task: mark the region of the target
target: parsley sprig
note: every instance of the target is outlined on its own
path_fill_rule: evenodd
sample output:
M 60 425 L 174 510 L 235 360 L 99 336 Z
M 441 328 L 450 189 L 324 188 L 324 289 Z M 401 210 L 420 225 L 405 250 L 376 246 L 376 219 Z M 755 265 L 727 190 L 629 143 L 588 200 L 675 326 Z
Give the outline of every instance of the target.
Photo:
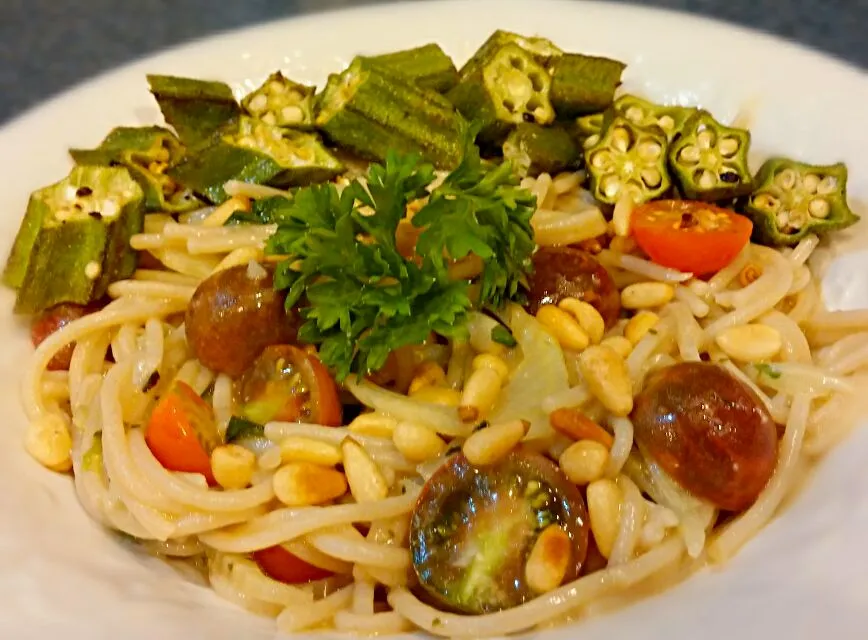
M 303 322 L 298 339 L 319 346 L 320 359 L 342 380 L 351 373 L 363 374 L 380 369 L 394 348 L 421 343 L 433 332 L 448 338 L 464 336 L 466 314 L 472 307 L 497 307 L 520 296 L 520 284 L 530 268 L 534 243 L 530 220 L 535 207 L 535 196 L 518 186 L 510 164 L 485 165 L 473 141 L 476 131 L 472 126 L 467 133 L 463 162 L 431 193 L 426 204 L 412 217 L 412 224 L 421 230 L 412 260 L 400 255 L 395 234 L 410 202 L 428 195 L 427 188 L 435 178 L 434 168 L 413 155 L 389 154 L 384 163 L 370 165 L 366 182 L 355 180 L 341 191 L 331 183 L 297 189 L 292 199 L 279 198 L 262 201 L 262 209 L 279 227 L 267 244 L 267 253 L 288 256 L 277 268 L 275 287 L 288 290 L 286 307 L 298 306 Z M 459 260 L 473 253 L 484 260 L 478 299 L 472 301 L 470 283 L 448 277 L 449 260 Z

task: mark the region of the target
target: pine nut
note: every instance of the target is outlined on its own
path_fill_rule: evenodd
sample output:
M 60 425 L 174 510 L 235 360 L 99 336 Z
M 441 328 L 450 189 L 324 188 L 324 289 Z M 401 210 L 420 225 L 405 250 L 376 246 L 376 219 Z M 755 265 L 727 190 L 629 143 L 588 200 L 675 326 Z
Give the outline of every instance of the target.
M 591 531 L 601 555 L 608 559 L 614 546 L 620 527 L 620 509 L 623 498 L 621 490 L 613 479 L 600 479 L 589 484 L 586 490 Z
M 743 362 L 760 362 L 768 360 L 775 356 L 782 349 L 782 337 L 778 330 L 770 326 L 758 324 L 748 324 L 730 328 L 715 337 L 716 344 L 732 359 Z
M 465 384 L 458 410 L 460 419 L 465 423 L 474 422 L 483 418 L 494 406 L 499 396 L 502 383 L 502 378 L 499 372 L 489 366 L 474 370 Z
M 333 444 L 312 438 L 290 436 L 283 439 L 280 443 L 281 458 L 283 462 L 308 462 L 327 467 L 331 467 L 340 463 L 342 458 L 339 448 Z
M 621 293 L 622 308 L 635 310 L 652 308 L 661 306 L 671 301 L 674 296 L 674 289 L 670 284 L 661 282 L 643 282 L 630 285 L 624 288 Z
M 641 310 L 629 320 L 625 328 L 624 336 L 634 346 L 659 322 L 660 318 L 656 313 L 646 310 Z
M 525 578 L 529 587 L 537 593 L 546 593 L 555 589 L 561 585 L 565 577 L 572 558 L 572 543 L 569 536 L 559 525 L 551 524 L 540 533 L 528 557 L 525 567 Z
M 461 401 L 461 393 L 452 388 L 428 386 L 420 389 L 411 394 L 410 397 L 423 402 L 453 407 L 458 407 Z
M 348 429 L 353 434 L 376 437 L 391 438 L 392 434 L 397 423 L 396 419 L 374 412 L 360 414 L 349 424 Z
M 488 465 L 497 462 L 511 451 L 526 435 L 530 424 L 522 420 L 511 420 L 486 427 L 471 434 L 463 444 L 462 450 L 466 458 L 474 465 Z
M 558 307 L 572 315 L 587 334 L 591 344 L 597 344 L 601 342 L 605 333 L 605 321 L 597 309 L 592 305 L 584 301 L 572 297 L 568 297 L 563 299 L 558 303 Z
M 408 395 L 412 395 L 417 391 L 425 387 L 443 385 L 446 378 L 445 372 L 441 366 L 434 362 L 426 361 L 419 366 L 409 386 Z
M 609 450 L 602 444 L 593 440 L 581 440 L 570 445 L 561 455 L 559 459 L 559 465 L 571 482 L 578 485 L 586 485 L 603 477 L 609 458 Z
M 633 406 L 632 383 L 625 361 L 615 351 L 608 347 L 599 345 L 590 347 L 579 356 L 579 364 L 580 370 L 591 393 L 612 413 L 618 416 L 627 416 L 632 410 Z
M 272 480 L 275 494 L 278 499 L 288 506 L 306 506 L 317 505 L 332 501 L 347 492 L 347 482 L 343 474 L 333 469 L 306 462 L 294 462 L 285 465 L 276 471 Z
M 590 337 L 571 314 L 554 305 L 544 305 L 537 311 L 536 318 L 553 336 L 563 348 L 575 351 L 583 351 L 590 343 Z
M 400 453 L 411 462 L 421 462 L 439 455 L 447 448 L 446 444 L 433 430 L 418 424 L 404 421 L 398 423 L 392 435 L 394 444 Z
M 345 474 L 353 497 L 360 503 L 378 501 L 388 497 L 388 483 L 380 469 L 364 448 L 352 439 L 348 438 L 341 443 L 341 449 L 343 456 Z
M 615 205 L 612 220 L 613 229 L 616 235 L 622 237 L 630 236 L 631 220 L 635 204 L 632 195 L 628 192 L 624 192 Z
M 253 452 L 238 445 L 230 444 L 216 447 L 211 453 L 211 468 L 214 478 L 221 487 L 230 490 L 236 490 L 246 488 L 250 484 L 256 464 L 256 457 Z
M 63 418 L 57 415 L 50 414 L 29 424 L 25 436 L 25 448 L 32 457 L 45 467 L 58 472 L 67 472 L 72 466 L 71 456 L 72 442 L 70 432 Z
M 626 359 L 632 351 L 633 345 L 630 340 L 623 336 L 611 336 L 601 341 L 599 346 L 606 346 L 616 352 L 621 358 Z

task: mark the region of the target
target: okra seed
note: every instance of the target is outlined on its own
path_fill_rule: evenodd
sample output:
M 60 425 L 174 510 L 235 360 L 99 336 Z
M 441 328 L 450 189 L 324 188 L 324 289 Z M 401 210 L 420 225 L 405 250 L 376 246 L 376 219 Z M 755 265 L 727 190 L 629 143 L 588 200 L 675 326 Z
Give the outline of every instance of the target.
M 820 218 L 826 218 L 830 212 L 830 207 L 828 202 L 823 198 L 814 198 L 809 205 L 809 212 L 813 217 Z
M 773 196 L 767 193 L 760 193 L 753 197 L 753 204 L 757 207 L 766 211 L 777 211 L 780 207 L 780 201 Z
M 659 187 L 662 182 L 662 175 L 656 168 L 646 168 L 641 173 L 642 180 L 647 187 L 653 189 Z
M 262 121 L 270 125 L 276 125 L 276 117 L 273 112 L 269 112 L 261 117 Z
M 798 178 L 797 174 L 793 169 L 787 168 L 776 175 L 775 181 L 779 186 L 786 190 L 792 190 L 795 186 Z
M 593 134 L 586 139 L 583 145 L 585 149 L 589 149 L 595 146 L 599 143 L 600 139 L 600 134 Z
M 267 106 L 268 102 L 267 97 L 262 94 L 258 94 L 250 101 L 249 105 L 249 109 L 253 114 L 258 114 L 265 110 Z
M 281 111 L 281 115 L 284 121 L 288 123 L 298 123 L 302 121 L 304 117 L 303 111 L 298 106 L 286 106 Z
M 788 211 L 780 211 L 776 216 L 776 223 L 779 229 L 785 230 L 789 225 L 790 221 L 790 217 Z
M 796 230 L 801 229 L 804 225 L 806 221 L 803 216 L 795 212 L 793 212 L 790 217 L 789 226 Z
M 672 116 L 664 115 L 659 118 L 658 123 L 661 128 L 665 131 L 669 132 L 675 129 L 675 122 Z
M 591 163 L 595 168 L 602 169 L 612 165 L 612 157 L 610 152 L 605 150 L 601 150 L 594 153 L 591 158 Z
M 621 180 L 616 176 L 611 174 L 604 177 L 602 181 L 602 190 L 606 197 L 612 199 L 617 196 L 621 189 Z
M 287 98 L 290 101 L 295 103 L 300 102 L 304 99 L 304 96 L 296 90 L 293 89 L 288 93 Z
M 702 149 L 711 149 L 714 145 L 714 135 L 711 131 L 706 129 L 700 132 L 699 133 L 696 138 L 698 146 Z
M 662 153 L 662 146 L 656 142 L 648 141 L 638 144 L 637 151 L 638 155 L 642 160 L 651 161 L 658 159 Z
M 535 118 L 539 121 L 543 120 L 547 116 L 546 111 L 543 107 L 539 106 L 533 110 Z
M 612 133 L 612 146 L 619 151 L 625 153 L 629 150 L 631 141 L 629 132 L 624 127 L 618 127 Z
M 679 152 L 679 160 L 689 164 L 695 164 L 699 162 L 700 158 L 700 151 L 696 146 L 688 145 Z
M 694 176 L 694 178 L 701 189 L 710 189 L 714 187 L 717 182 L 716 176 L 710 171 L 706 169 L 699 169 Z
M 277 80 L 273 80 L 269 85 L 269 91 L 277 95 L 283 94 L 287 88 L 285 84 Z
M 825 176 L 821 181 L 817 188 L 817 193 L 821 195 L 830 195 L 837 189 L 838 183 L 836 176 Z
M 644 116 L 644 111 L 640 107 L 636 106 L 631 106 L 626 110 L 624 114 L 627 119 L 635 123 L 639 123 L 643 120 Z
M 804 189 L 810 194 L 817 193 L 818 188 L 821 181 L 819 177 L 815 174 L 809 174 L 804 177 L 803 182 Z
M 739 143 L 737 139 L 729 137 L 722 139 L 719 143 L 719 150 L 722 156 L 729 158 L 735 155 L 739 148 Z

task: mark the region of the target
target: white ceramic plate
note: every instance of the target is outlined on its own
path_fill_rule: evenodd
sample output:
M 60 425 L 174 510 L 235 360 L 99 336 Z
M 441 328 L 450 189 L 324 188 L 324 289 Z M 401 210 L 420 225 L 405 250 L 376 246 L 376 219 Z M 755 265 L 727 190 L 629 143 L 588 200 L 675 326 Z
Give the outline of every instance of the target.
M 496 27 L 547 36 L 565 48 L 616 57 L 629 63 L 625 85 L 657 100 L 705 105 L 723 120 L 731 119 L 744 104 L 752 104 L 754 146 L 760 155 L 776 152 L 819 163 L 843 160 L 849 164 L 853 199 L 868 197 L 868 77 L 863 73 L 784 42 L 704 20 L 628 6 L 578 2 L 490 0 L 474 2 L 456 1 L 384 6 L 302 18 L 243 30 L 174 49 L 98 78 L 43 105 L 0 131 L 4 184 L 0 197 L 0 253 L 5 258 L 31 190 L 63 177 L 69 167 L 65 151 L 69 146 L 94 146 L 113 125 L 153 122 L 159 116 L 143 78 L 148 71 L 224 79 L 245 90 L 279 67 L 292 77 L 319 83 L 356 53 L 385 51 L 436 41 L 461 61 Z M 25 422 L 17 397 L 21 366 L 30 352 L 25 325 L 11 317 L 12 294 L 0 292 L 0 394 L 4 431 L 0 463 L 0 638 L 85 638 L 251 640 L 274 637 L 274 624 L 231 607 L 205 588 L 186 581 L 161 562 L 140 556 L 93 525 L 79 508 L 68 478 L 47 473 L 27 457 L 20 444 Z M 675 638 L 865 638 L 868 608 L 868 429 L 862 429 L 829 456 L 792 505 L 723 569 L 699 575 L 676 588 L 617 613 L 535 636 L 548 639 Z M 868 307 L 868 253 L 857 253 L 839 262 L 826 279 L 827 303 L 834 308 Z M 847 243 L 857 250 L 868 235 L 868 223 L 855 226 Z

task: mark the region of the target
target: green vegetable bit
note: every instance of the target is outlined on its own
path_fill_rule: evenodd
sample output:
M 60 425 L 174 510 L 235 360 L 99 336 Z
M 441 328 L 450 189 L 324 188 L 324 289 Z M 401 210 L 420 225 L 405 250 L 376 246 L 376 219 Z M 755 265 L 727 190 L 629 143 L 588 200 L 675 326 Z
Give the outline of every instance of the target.
M 607 58 L 568 53 L 554 59 L 550 67 L 552 79 L 550 99 L 555 111 L 560 118 L 570 118 L 584 114 L 590 114 L 603 111 L 612 105 L 614 94 L 621 82 L 621 76 L 627 65 L 621 62 Z
M 518 343 L 516 339 L 510 331 L 503 325 L 498 324 L 497 326 L 493 327 L 490 334 L 492 341 L 510 348 L 516 347 Z
M 747 200 L 743 211 L 754 221 L 754 241 L 771 246 L 793 246 L 810 233 L 821 235 L 853 225 L 860 219 L 849 207 L 847 201 L 847 167 L 841 163 L 826 166 L 807 164 L 784 158 L 773 158 L 766 161 L 760 169 L 755 179 L 756 189 Z
M 438 44 L 431 43 L 419 47 L 381 55 L 369 57 L 369 61 L 379 64 L 391 72 L 401 74 L 414 82 L 417 86 L 442 93 L 447 92 L 458 83 L 458 72 L 452 60 L 442 49 Z
M 700 110 L 688 119 L 670 146 L 669 159 L 673 177 L 684 197 L 695 200 L 716 201 L 735 198 L 751 192 L 753 182 L 748 165 L 748 155 L 750 144 L 750 133 L 746 130 L 727 127 L 716 121 L 708 111 Z
M 562 50 L 549 40 L 541 37 L 528 37 L 515 33 L 502 30 L 498 30 L 491 35 L 471 57 L 459 71 L 459 78 L 465 79 L 475 74 L 484 64 L 488 62 L 496 51 L 507 45 L 515 45 L 532 55 L 535 61 L 544 65 L 563 54 Z
M 684 126 L 685 122 L 696 113 L 697 109 L 693 107 L 686 107 L 674 105 L 670 106 L 656 104 L 634 95 L 624 94 L 614 101 L 612 112 L 622 116 L 634 124 L 642 127 L 657 126 L 666 133 L 667 139 L 671 142 Z
M 398 347 L 422 343 L 433 332 L 451 338 L 465 337 L 467 312 L 475 305 L 497 307 L 519 295 L 520 283 L 530 268 L 534 245 L 530 220 L 536 204 L 532 195 L 519 187 L 509 162 L 495 167 L 484 164 L 472 142 L 477 131 L 474 126 L 465 133 L 463 160 L 430 195 L 427 203 L 411 219 L 420 232 L 415 256 L 407 259 L 397 250 L 396 229 L 405 216 L 408 203 L 428 194 L 427 188 L 434 178 L 434 168 L 412 155 L 388 154 L 385 163 L 370 166 L 366 184 L 356 179 L 340 192 L 332 183 L 297 190 L 292 200 L 280 199 L 282 222 L 267 244 L 267 253 L 294 256 L 294 260 L 279 263 L 274 286 L 287 290 L 287 307 L 301 303 L 300 313 L 304 321 L 298 339 L 319 346 L 320 359 L 342 379 L 351 373 L 365 374 L 382 367 L 390 353 Z M 449 279 L 448 259 L 461 259 L 472 253 L 483 259 L 485 267 L 478 281 L 479 300 L 472 300 L 470 282 Z
M 249 438 L 264 437 L 264 425 L 242 417 L 232 416 L 228 423 L 225 435 L 225 442 L 228 444 Z
M 124 165 L 143 189 L 145 196 L 145 211 L 150 212 L 181 213 L 198 207 L 202 205 L 189 190 L 183 188 L 167 174 L 167 170 L 174 165 L 184 156 L 185 150 L 173 133 L 166 128 L 155 126 L 138 127 L 118 127 L 112 130 L 96 149 L 71 149 L 69 153 L 78 165 Z
M 129 247 L 130 236 L 142 231 L 144 215 L 142 190 L 125 167 L 76 166 L 64 180 L 33 193 L 3 274 L 3 283 L 17 290 L 15 313 L 32 314 L 64 302 L 86 305 L 104 296 L 110 283 L 130 276 L 136 268 L 137 253 Z
M 318 101 L 317 127 L 337 146 L 349 150 L 366 159 L 383 161 L 391 150 L 401 154 L 414 153 L 442 168 L 453 168 L 460 162 L 462 153 L 462 134 L 467 124 L 455 110 L 451 103 L 437 92 L 421 88 L 405 77 L 387 70 L 382 65 L 357 57 L 343 73 L 331 76 Z
M 669 190 L 671 184 L 666 165 L 667 142 L 665 133 L 657 127 L 638 127 L 623 117 L 617 116 L 611 121 L 598 142 L 585 149 L 585 161 L 590 179 L 591 190 L 595 198 L 601 202 L 613 205 L 628 192 L 637 204 L 660 198 Z
M 508 136 L 503 146 L 504 157 L 511 162 L 521 176 L 536 176 L 543 172 L 553 174 L 575 166 L 580 156 L 579 150 L 572 136 L 564 129 L 556 126 L 546 127 L 531 123 L 520 123 Z
M 220 203 L 229 198 L 222 187 L 229 179 L 278 187 L 301 185 L 331 180 L 343 171 L 343 166 L 323 145 L 316 134 L 277 127 L 247 116 L 242 116 L 221 131 L 211 144 L 201 149 L 170 171 L 171 178 L 213 203 Z
M 214 132 L 241 114 L 241 109 L 234 97 L 231 89 L 226 83 L 163 75 L 148 75 L 147 79 L 152 93 L 157 101 L 166 122 L 174 128 L 182 142 L 188 147 L 195 147 L 208 141 Z
M 268 77 L 260 87 L 242 99 L 241 105 L 246 113 L 271 125 L 304 129 L 312 129 L 314 122 L 313 107 L 315 87 L 297 83 L 285 77 L 278 71 Z

